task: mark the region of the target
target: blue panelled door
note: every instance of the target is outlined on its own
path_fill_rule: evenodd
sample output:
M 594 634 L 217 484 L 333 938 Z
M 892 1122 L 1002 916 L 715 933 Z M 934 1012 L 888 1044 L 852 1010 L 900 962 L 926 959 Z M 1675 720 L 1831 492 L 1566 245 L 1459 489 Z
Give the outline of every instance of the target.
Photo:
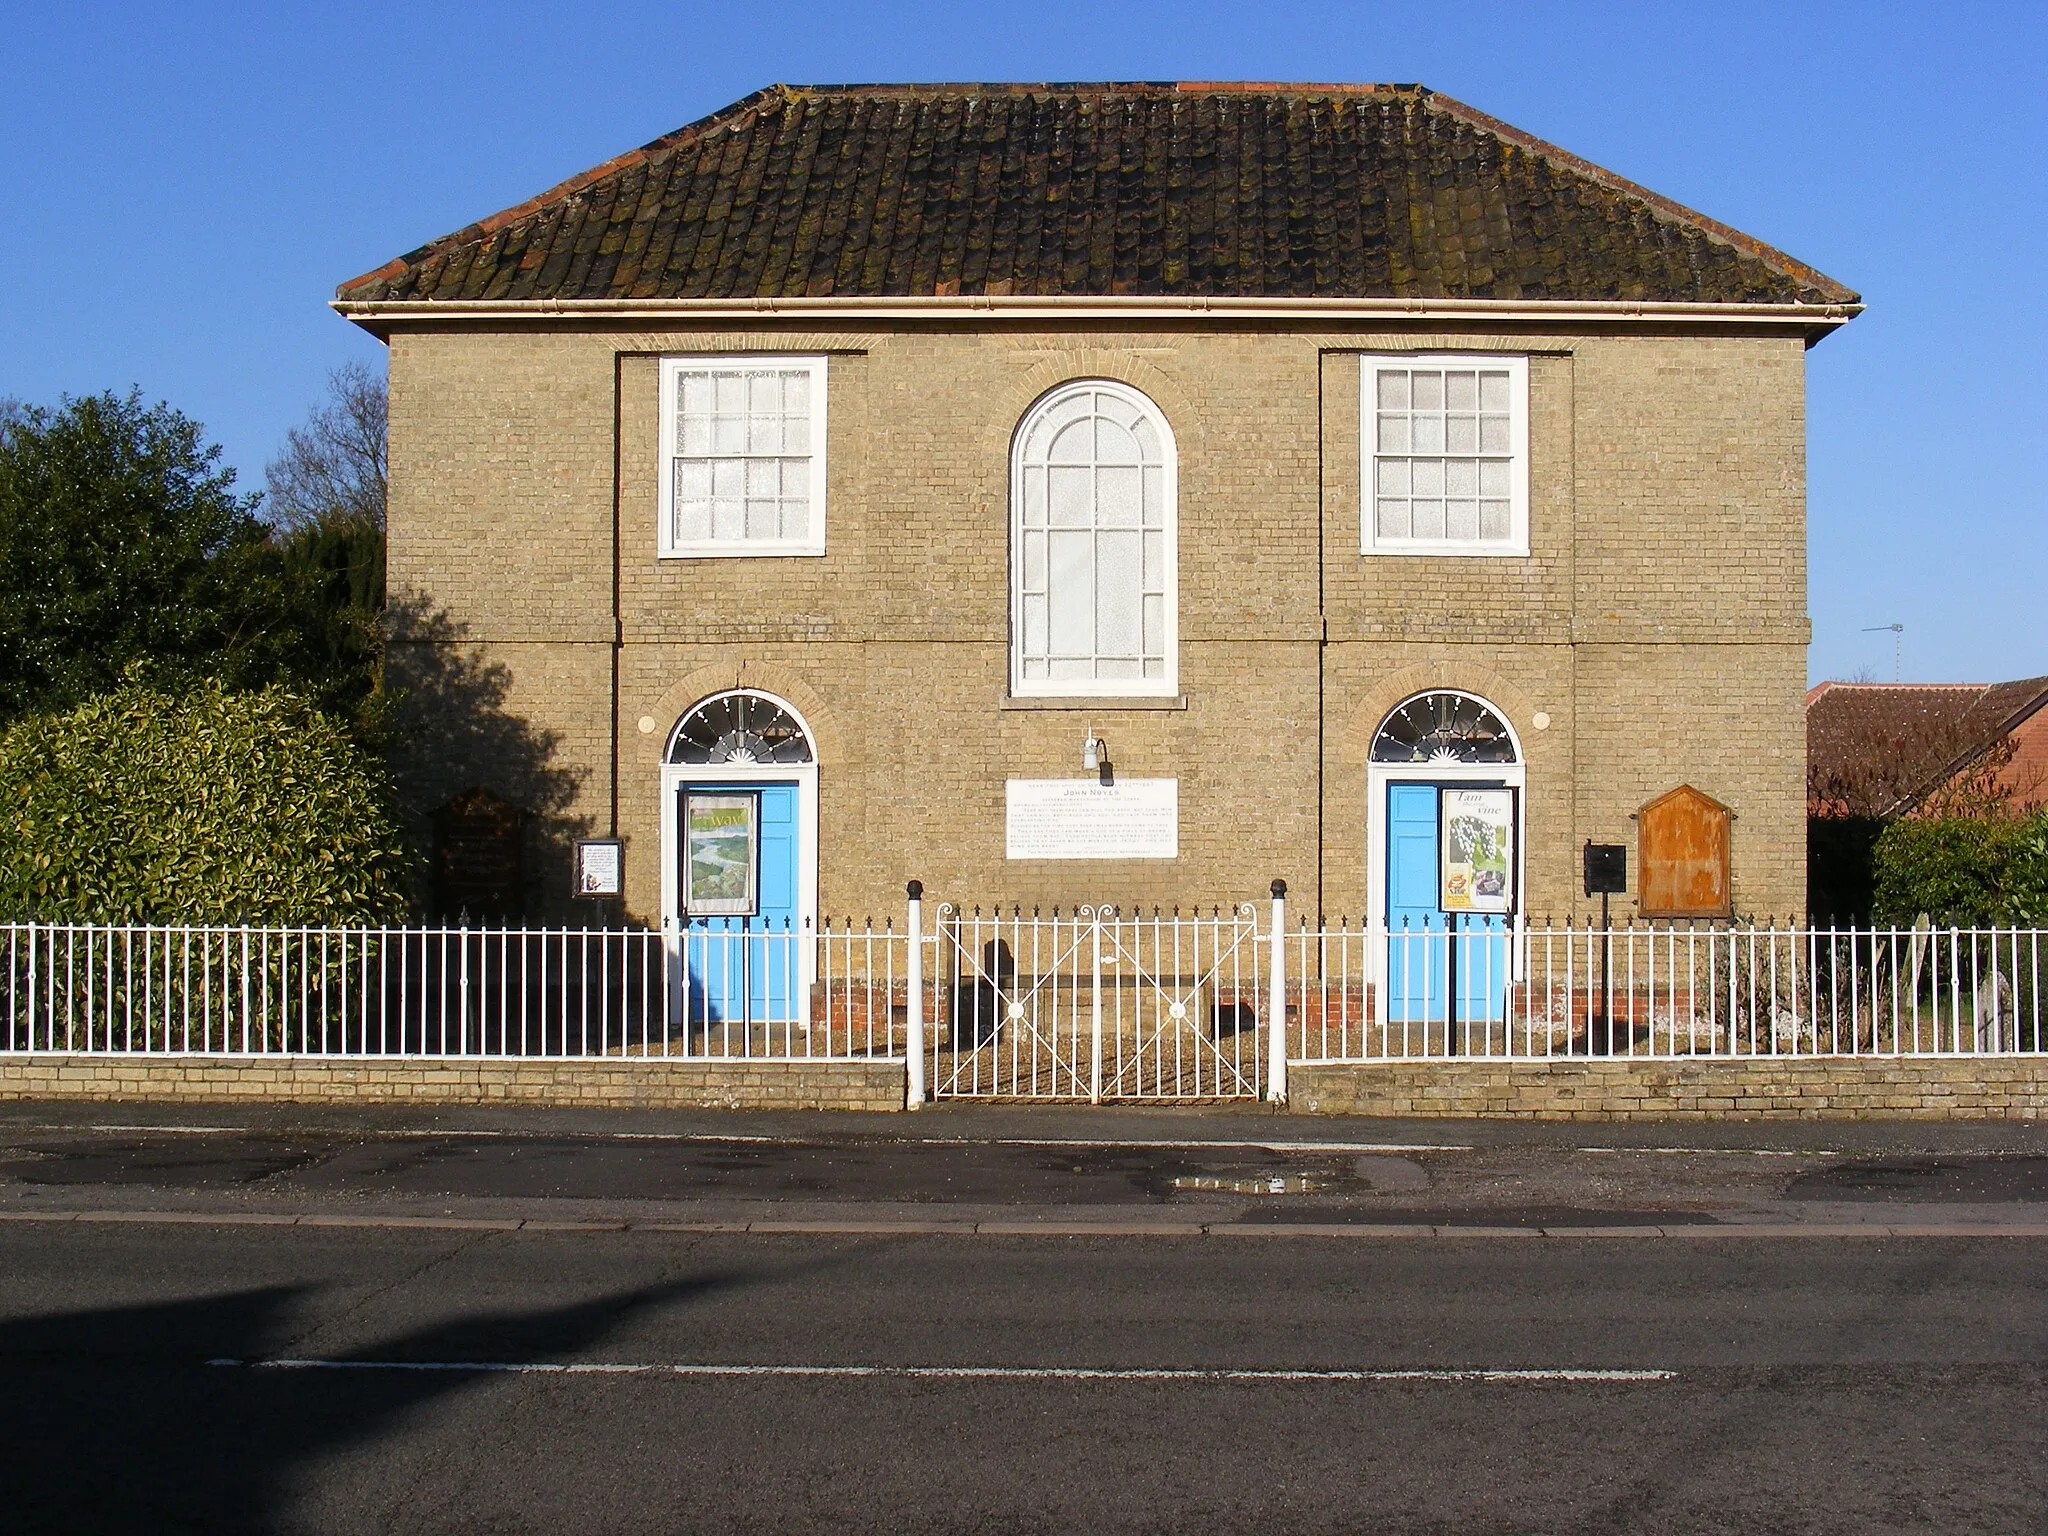
M 1446 918 L 1438 903 L 1438 786 L 1431 784 L 1395 783 L 1388 786 L 1387 825 L 1388 1019 L 1399 1022 L 1442 1020 L 1448 976 L 1444 938 Z
M 795 1018 L 794 1003 L 801 995 L 802 938 L 798 908 L 798 787 L 795 783 L 727 784 L 691 786 L 705 793 L 752 793 L 758 795 L 758 911 L 753 917 L 687 917 L 689 1012 L 693 1023 L 781 1022 Z
M 1398 782 L 1387 785 L 1386 917 L 1388 926 L 1387 1017 L 1390 1022 L 1482 1022 L 1504 1018 L 1508 975 L 1507 918 L 1493 915 L 1446 913 L 1439 903 L 1440 785 Z M 1456 1000 L 1447 1016 L 1446 999 Z

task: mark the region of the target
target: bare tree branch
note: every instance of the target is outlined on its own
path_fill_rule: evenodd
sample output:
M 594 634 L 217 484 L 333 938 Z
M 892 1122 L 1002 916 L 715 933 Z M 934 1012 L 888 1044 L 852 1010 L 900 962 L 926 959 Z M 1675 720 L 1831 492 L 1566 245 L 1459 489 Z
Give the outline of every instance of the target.
M 384 378 L 360 363 L 351 362 L 330 372 L 327 399 L 311 411 L 304 425 L 289 431 L 282 453 L 266 467 L 265 516 L 276 526 L 290 530 L 333 517 L 365 520 L 383 528 L 387 490 L 387 387 Z

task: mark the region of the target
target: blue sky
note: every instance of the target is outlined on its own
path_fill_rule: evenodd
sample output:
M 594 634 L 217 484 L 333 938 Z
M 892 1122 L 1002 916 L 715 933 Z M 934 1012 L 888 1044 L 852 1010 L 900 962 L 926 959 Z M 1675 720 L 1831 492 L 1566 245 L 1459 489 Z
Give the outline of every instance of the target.
M 0 0 L 0 391 L 30 401 L 133 384 L 202 420 L 250 485 L 338 362 L 380 360 L 380 348 L 325 309 L 335 283 L 777 80 L 1198 79 L 1421 81 L 1786 249 L 1864 292 L 1870 312 L 1809 354 L 1812 676 L 1892 675 L 1892 635 L 1862 628 L 1903 622 L 1906 679 L 1989 679 L 2048 673 L 2048 396 L 2043 145 L 2048 142 L 2048 8 L 2025 4 L 1509 4 L 1071 3 L 981 8 L 952 4 L 420 4 L 69 4 Z

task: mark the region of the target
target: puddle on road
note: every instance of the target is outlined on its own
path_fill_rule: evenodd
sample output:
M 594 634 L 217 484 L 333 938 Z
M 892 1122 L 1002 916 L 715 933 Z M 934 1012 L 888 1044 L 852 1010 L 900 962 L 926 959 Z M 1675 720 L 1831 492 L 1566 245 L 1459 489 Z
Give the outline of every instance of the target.
M 327 1158 L 328 1150 L 254 1138 L 227 1144 L 138 1138 L 131 1139 L 30 1143 L 9 1147 L 0 1158 L 0 1182 L 59 1186 L 132 1185 L 198 1188 L 252 1184 L 307 1168 Z
M 1184 1175 L 1172 1178 L 1171 1187 L 1177 1192 L 1197 1192 L 1245 1195 L 1277 1195 L 1317 1193 L 1334 1187 L 1334 1180 L 1301 1174 L 1275 1174 L 1254 1176 Z
M 2048 1202 L 2048 1157 L 2030 1154 L 2012 1155 L 1985 1154 L 1942 1157 L 1898 1158 L 1846 1161 L 1795 1176 L 1785 1188 L 1786 1199 L 1806 1201 L 1893 1201 L 1947 1203 Z

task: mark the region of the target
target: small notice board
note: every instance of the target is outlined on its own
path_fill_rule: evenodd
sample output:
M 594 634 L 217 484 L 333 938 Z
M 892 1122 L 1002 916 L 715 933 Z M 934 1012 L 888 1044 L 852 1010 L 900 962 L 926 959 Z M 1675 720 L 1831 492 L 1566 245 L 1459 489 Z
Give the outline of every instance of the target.
M 616 839 L 582 839 L 576 843 L 576 896 L 590 898 L 616 897 L 622 894 L 622 843 Z

